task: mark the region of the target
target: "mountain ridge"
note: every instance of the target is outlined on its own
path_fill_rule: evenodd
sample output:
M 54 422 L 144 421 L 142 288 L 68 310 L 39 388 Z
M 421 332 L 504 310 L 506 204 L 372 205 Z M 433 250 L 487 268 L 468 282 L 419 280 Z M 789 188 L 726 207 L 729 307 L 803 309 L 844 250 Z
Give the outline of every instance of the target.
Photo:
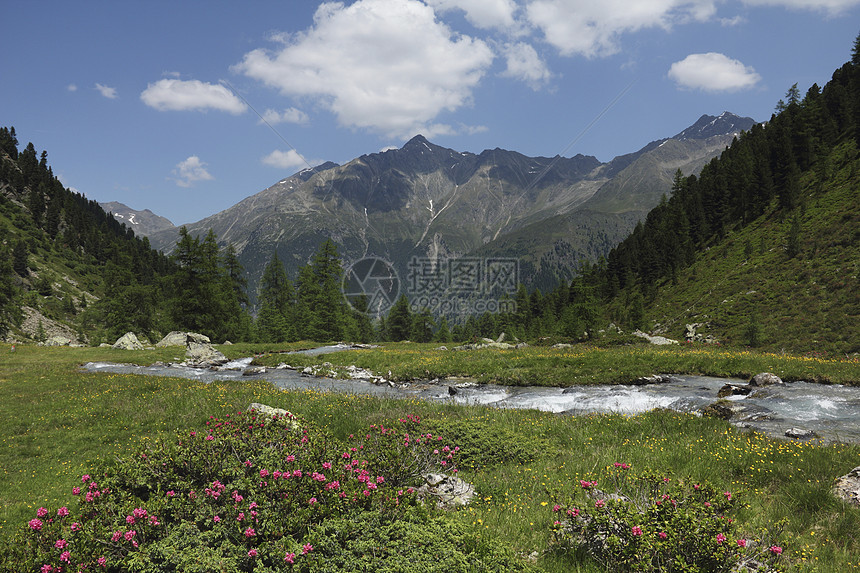
M 487 245 L 534 225 L 584 209 L 608 215 L 611 237 L 600 244 L 618 242 L 632 229 L 637 215 L 642 216 L 669 190 L 675 169 L 684 167 L 694 173 L 731 143 L 737 125 L 753 126 L 754 120 L 725 112 L 720 116 L 701 116 L 716 125 L 731 126 L 732 132 L 715 136 L 698 128 L 682 141 L 668 138 L 653 142 L 634 153 L 603 164 L 596 157 L 579 154 L 572 157 L 530 157 L 514 151 L 495 148 L 477 154 L 438 146 L 419 134 L 399 148 L 363 155 L 341 165 L 331 164 L 300 171 L 218 213 L 185 227 L 195 236 L 214 230 L 221 244 L 233 243 L 249 275 L 253 299 L 256 283 L 273 250 L 281 257 L 289 274 L 305 263 L 320 243 L 329 236 L 336 241 L 346 264 L 368 256 L 384 258 L 405 274 L 410 258 L 456 258 L 479 252 L 493 252 Z M 156 249 L 170 250 L 177 237 L 175 228 L 155 232 L 149 237 Z M 590 260 L 609 251 L 605 246 L 597 251 L 585 244 L 574 250 Z M 542 253 L 557 248 L 554 242 L 532 246 L 536 252 L 524 255 L 539 260 Z M 569 278 L 575 270 L 569 268 L 555 278 Z

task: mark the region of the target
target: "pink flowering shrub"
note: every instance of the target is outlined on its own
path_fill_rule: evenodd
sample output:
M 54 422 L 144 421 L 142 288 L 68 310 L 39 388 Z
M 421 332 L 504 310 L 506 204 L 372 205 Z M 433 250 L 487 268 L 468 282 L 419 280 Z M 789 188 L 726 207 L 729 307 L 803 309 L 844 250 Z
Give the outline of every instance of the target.
M 222 419 L 211 418 L 203 431 L 182 432 L 173 443 L 156 443 L 100 472 L 83 476 L 69 503 L 53 511 L 41 507 L 22 529 L 8 561 L 30 571 L 108 571 L 157 570 L 222 570 L 224 563 L 235 563 L 235 571 L 267 570 L 313 570 L 314 559 L 324 559 L 317 547 L 332 547 L 329 539 L 307 536 L 319 525 L 333 518 L 349 523 L 354 515 L 374 515 L 379 522 L 395 521 L 416 508 L 415 488 L 423 472 L 455 471 L 455 448 L 428 432 L 420 433 L 418 418 L 411 417 L 392 428 L 376 425 L 349 444 L 341 444 L 323 432 L 290 416 L 270 418 L 249 411 Z
M 778 558 L 780 553 L 771 551 L 762 543 L 753 543 L 749 537 L 739 533 L 732 515 L 738 504 L 737 493 L 719 491 L 707 484 L 684 480 L 674 480 L 657 474 L 634 474 L 630 465 L 617 463 L 608 468 L 595 480 L 583 480 L 564 491 L 555 492 L 555 503 L 552 507 L 554 543 L 558 551 L 584 552 L 611 571 L 652 572 L 729 572 L 744 564 L 760 571 L 777 571 L 782 563 Z

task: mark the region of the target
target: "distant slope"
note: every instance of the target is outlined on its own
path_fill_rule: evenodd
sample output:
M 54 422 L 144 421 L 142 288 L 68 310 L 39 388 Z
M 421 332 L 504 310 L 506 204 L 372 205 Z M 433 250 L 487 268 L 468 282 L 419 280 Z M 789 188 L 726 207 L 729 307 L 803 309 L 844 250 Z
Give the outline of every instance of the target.
M 111 213 L 116 219 L 130 228 L 139 236 L 148 236 L 165 229 L 171 229 L 175 227 L 173 223 L 167 218 L 157 215 L 148 209 L 141 210 L 136 210 L 116 201 L 99 203 L 105 212 Z

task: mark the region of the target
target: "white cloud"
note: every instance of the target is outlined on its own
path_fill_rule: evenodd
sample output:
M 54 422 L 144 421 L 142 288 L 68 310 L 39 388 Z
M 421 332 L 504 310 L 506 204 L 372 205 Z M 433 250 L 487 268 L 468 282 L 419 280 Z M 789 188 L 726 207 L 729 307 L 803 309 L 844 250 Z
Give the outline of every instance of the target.
M 654 27 L 668 29 L 674 24 L 692 20 L 706 21 L 716 13 L 716 0 L 543 0 L 533 0 L 526 5 L 526 15 L 530 23 L 542 32 L 546 41 L 558 49 L 561 54 L 567 56 L 577 54 L 589 57 L 607 56 L 619 51 L 619 39 L 622 34 Z
M 680 61 L 673 63 L 668 74 L 678 85 L 682 87 L 712 92 L 737 91 L 750 88 L 757 84 L 761 78 L 752 67 L 746 66 L 741 62 L 719 53 L 710 52 L 702 54 L 692 54 Z
M 517 9 L 516 3 L 512 0 L 426 0 L 427 3 L 441 12 L 455 9 L 459 9 L 465 12 L 466 19 L 475 27 L 484 29 L 493 28 L 510 29 L 516 27 L 514 15 Z
M 116 88 L 110 87 L 96 82 L 95 87 L 101 94 L 103 96 L 109 99 L 116 99 L 118 96 Z
M 67 86 L 67 90 L 70 92 L 76 92 L 78 88 L 76 84 L 72 83 Z
M 451 127 L 432 122 L 445 111 L 454 111 L 471 103 L 472 92 L 492 62 L 494 54 L 486 43 L 478 39 L 455 34 L 437 19 L 432 8 L 416 0 L 359 0 L 348 6 L 341 3 L 322 3 L 316 11 L 313 28 L 288 37 L 281 36 L 282 46 L 276 51 L 257 49 L 247 53 L 234 70 L 279 89 L 283 95 L 315 97 L 334 114 L 342 125 L 375 131 L 390 137 L 407 137 L 417 132 L 441 134 Z
M 206 169 L 207 164 L 201 161 L 199 157 L 195 156 L 190 156 L 178 164 L 172 173 L 175 177 L 173 179 L 179 187 L 191 187 L 196 181 L 213 180 L 214 178 Z
M 743 0 L 745 5 L 756 6 L 775 6 L 793 9 L 820 11 L 825 11 L 832 15 L 835 15 L 855 6 L 860 5 L 860 0 Z
M 540 57 L 534 47 L 526 43 L 518 43 L 505 45 L 502 50 L 506 59 L 507 68 L 501 75 L 522 80 L 535 90 L 539 89 L 551 79 L 552 75 L 545 63 Z
M 304 112 L 293 107 L 290 107 L 281 112 L 271 109 L 266 109 L 262 115 L 264 121 L 272 125 L 280 123 L 285 123 L 304 124 L 308 123 L 309 119 L 308 115 Z
M 291 149 L 287 151 L 276 150 L 261 159 L 262 163 L 269 166 L 286 169 L 289 168 L 303 167 L 307 166 L 306 160 L 294 150 Z
M 224 86 L 207 83 L 196 80 L 162 79 L 147 86 L 140 96 L 141 100 L 147 105 L 161 111 L 174 111 L 195 110 L 204 111 L 210 109 L 224 111 L 234 114 L 242 114 L 246 109 L 246 105 L 228 89 Z

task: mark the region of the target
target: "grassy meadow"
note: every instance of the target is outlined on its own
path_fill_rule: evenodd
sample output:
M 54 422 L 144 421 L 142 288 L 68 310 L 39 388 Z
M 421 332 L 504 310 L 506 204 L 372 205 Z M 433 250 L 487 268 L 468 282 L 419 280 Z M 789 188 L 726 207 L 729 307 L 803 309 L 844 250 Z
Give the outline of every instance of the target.
M 604 569 L 577 552 L 565 551 L 553 543 L 554 505 L 579 487 L 580 481 L 599 479 L 615 464 L 626 463 L 637 471 L 657 473 L 669 479 L 711 483 L 716 490 L 731 492 L 739 504 L 735 517 L 740 534 L 784 547 L 779 563 L 785 570 L 833 572 L 860 569 L 860 510 L 836 500 L 829 492 L 833 479 L 860 465 L 860 444 L 827 445 L 777 440 L 735 428 L 719 420 L 663 411 L 636 416 L 609 415 L 572 417 L 546 413 L 312 392 L 283 392 L 259 379 L 203 384 L 192 380 L 80 372 L 79 365 L 89 361 L 150 363 L 181 358 L 181 349 L 130 351 L 19 346 L 13 353 L 8 345 L 0 347 L 0 528 L 0 551 L 41 507 L 54 508 L 70 503 L 71 489 L 82 477 L 140 448 L 142 443 L 173 436 L 175 431 L 204 428 L 210 416 L 221 417 L 242 410 L 255 401 L 286 409 L 326 430 L 339 441 L 374 424 L 386 424 L 410 414 L 420 416 L 427 427 L 460 447 L 460 476 L 477 485 L 477 501 L 450 516 L 472 532 L 510 545 L 533 571 L 600 571 Z M 765 354 L 721 348 L 581 347 L 558 349 L 535 347 L 513 351 L 486 350 L 466 352 L 435 350 L 435 345 L 388 344 L 378 349 L 343 352 L 312 358 L 278 353 L 288 346 L 221 346 L 230 358 L 257 354 L 256 362 L 274 365 L 284 360 L 298 367 L 327 361 L 337 365 L 356 364 L 400 380 L 455 375 L 502 383 L 562 385 L 620 382 L 659 372 L 741 376 L 771 370 L 786 379 L 858 384 L 860 365 L 857 360 Z

